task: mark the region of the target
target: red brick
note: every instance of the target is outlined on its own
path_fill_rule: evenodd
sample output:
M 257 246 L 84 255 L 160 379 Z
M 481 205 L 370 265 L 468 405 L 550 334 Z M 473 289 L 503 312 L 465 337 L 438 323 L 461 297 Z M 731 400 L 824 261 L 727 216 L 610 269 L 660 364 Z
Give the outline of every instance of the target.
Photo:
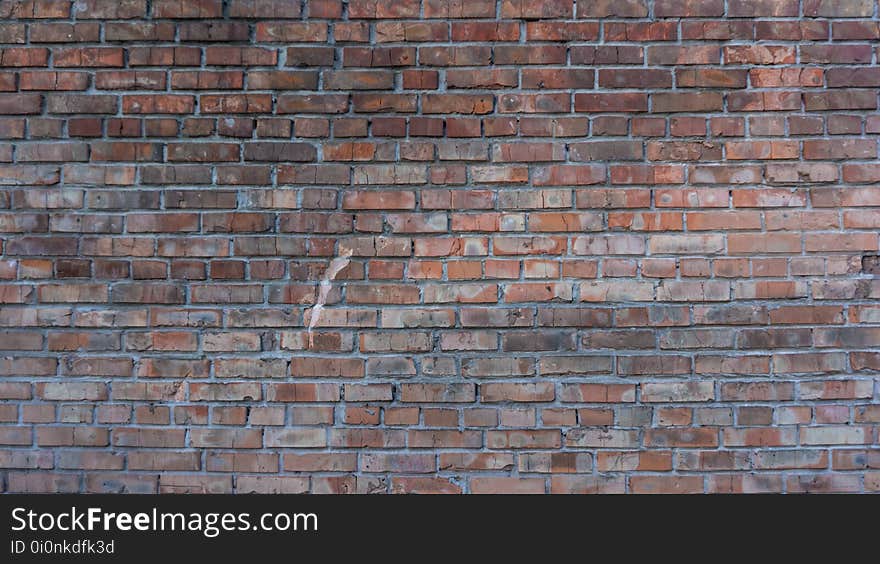
M 876 280 L 879 246 L 876 92 L 880 76 L 870 65 L 880 33 L 867 0 L 655 0 L 529 3 L 516 0 L 309 1 L 41 0 L 0 3 L 0 138 L 0 233 L 0 350 L 0 409 L 6 489 L 15 492 L 459 493 L 852 492 L 880 491 L 875 408 L 880 285 Z

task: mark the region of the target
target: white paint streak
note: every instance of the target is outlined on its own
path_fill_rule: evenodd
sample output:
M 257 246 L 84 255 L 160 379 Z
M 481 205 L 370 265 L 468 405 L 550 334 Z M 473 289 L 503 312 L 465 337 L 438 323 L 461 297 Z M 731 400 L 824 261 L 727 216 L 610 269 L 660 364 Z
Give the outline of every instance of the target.
M 310 318 L 307 332 L 309 340 L 309 348 L 313 348 L 313 329 L 316 327 L 330 291 L 332 287 L 332 282 L 342 269 L 344 269 L 350 262 L 350 258 L 353 253 L 353 249 L 343 249 L 338 256 L 331 261 L 319 285 L 319 292 L 317 301 L 310 311 Z

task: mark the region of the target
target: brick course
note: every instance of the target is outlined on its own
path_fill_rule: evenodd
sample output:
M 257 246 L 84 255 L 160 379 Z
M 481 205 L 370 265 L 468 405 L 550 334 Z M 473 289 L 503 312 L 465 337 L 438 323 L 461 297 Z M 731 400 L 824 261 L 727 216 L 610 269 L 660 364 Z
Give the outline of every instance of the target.
M 880 213 L 878 10 L 874 0 L 537 0 L 123 0 L 0 0 L 0 490 L 11 492 L 439 492 L 443 493 L 864 492 L 880 490 Z

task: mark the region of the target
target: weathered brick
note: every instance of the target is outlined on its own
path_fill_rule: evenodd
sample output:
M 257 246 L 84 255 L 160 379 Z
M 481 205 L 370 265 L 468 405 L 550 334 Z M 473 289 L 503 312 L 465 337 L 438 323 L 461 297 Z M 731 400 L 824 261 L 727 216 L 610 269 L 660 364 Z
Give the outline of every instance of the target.
M 312 0 L 39 1 L 0 3 L 0 186 L 0 252 L 0 387 L 1 485 L 11 492 L 268 493 L 342 492 L 447 493 L 743 493 L 880 490 L 875 430 L 880 310 L 878 184 L 875 43 L 880 35 L 869 0 L 604 0 L 593 2 Z

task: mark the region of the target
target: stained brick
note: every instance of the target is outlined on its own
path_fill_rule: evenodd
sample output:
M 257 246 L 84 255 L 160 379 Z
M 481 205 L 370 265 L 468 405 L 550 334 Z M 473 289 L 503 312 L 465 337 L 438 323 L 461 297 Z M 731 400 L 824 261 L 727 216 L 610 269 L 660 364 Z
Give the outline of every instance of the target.
M 877 280 L 880 177 L 874 44 L 880 35 L 869 0 L 782 0 L 420 1 L 142 0 L 0 2 L 0 186 L 0 304 L 0 407 L 3 483 L 10 492 L 466 493 L 721 493 L 879 490 L 875 409 L 880 285 Z

